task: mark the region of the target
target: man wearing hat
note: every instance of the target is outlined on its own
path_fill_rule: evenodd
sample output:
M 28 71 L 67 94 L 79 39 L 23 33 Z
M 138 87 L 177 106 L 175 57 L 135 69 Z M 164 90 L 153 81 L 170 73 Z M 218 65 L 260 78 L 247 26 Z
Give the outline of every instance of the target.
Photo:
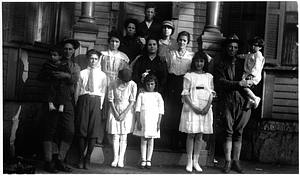
M 151 3 L 147 3 L 145 6 L 145 12 L 144 10 L 145 16 L 145 20 L 139 24 L 138 29 L 138 37 L 139 35 L 142 43 L 145 44 L 145 41 L 148 36 L 153 36 L 158 39 L 159 39 L 161 30 L 161 25 L 155 22 L 154 22 L 153 18 L 155 17 L 156 13 L 156 8 L 155 4 Z
M 71 59 L 75 51 L 80 45 L 78 41 L 73 39 L 68 39 L 59 43 L 63 48 L 64 53 L 61 59 L 61 63 L 67 63 L 71 73 L 61 72 L 62 71 L 53 72 L 54 77 L 58 80 L 64 80 L 66 83 L 67 93 L 68 91 L 67 100 L 63 112 L 53 111 L 49 111 L 48 106 L 45 106 L 45 119 L 46 123 L 45 130 L 44 142 L 45 164 L 45 171 L 52 173 L 57 173 L 59 170 L 65 172 L 70 172 L 73 170 L 67 166 L 64 162 L 66 156 L 71 144 L 75 130 L 74 123 L 74 88 L 79 78 L 80 68 L 77 64 L 72 62 Z M 59 131 L 58 136 L 60 138 L 59 151 L 56 164 L 54 165 L 52 158 L 52 144 L 54 140 L 57 131 Z
M 246 126 L 250 118 L 251 110 L 247 111 L 243 110 L 243 105 L 245 101 L 243 97 L 239 92 L 242 88 L 247 87 L 251 87 L 253 83 L 251 80 L 242 80 L 242 77 L 244 69 L 244 60 L 238 59 L 236 57 L 239 47 L 243 46 L 243 42 L 235 35 L 230 35 L 226 40 L 222 42 L 222 46 L 225 51 L 225 53 L 222 57 L 219 62 L 216 63 L 215 71 L 214 75 L 215 87 L 216 88 L 219 101 L 220 113 L 224 124 L 223 128 L 225 137 L 224 146 L 225 160 L 226 158 L 225 165 L 222 172 L 227 173 L 232 169 L 240 173 L 244 173 L 244 170 L 241 168 L 239 160 L 242 144 L 242 135 L 244 127 Z

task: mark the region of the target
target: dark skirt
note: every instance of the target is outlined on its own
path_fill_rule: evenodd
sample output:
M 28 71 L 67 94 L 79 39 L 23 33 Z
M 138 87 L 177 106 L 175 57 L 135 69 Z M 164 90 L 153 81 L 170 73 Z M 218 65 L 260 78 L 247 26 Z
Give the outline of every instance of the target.
M 75 121 L 75 133 L 77 137 L 95 138 L 99 138 L 100 136 L 100 131 L 102 115 L 100 107 L 101 100 L 99 96 L 81 95 L 83 96 L 79 96 L 76 107 L 75 114 L 76 112 Z
M 182 98 L 181 94 L 183 89 L 183 75 L 178 76 L 173 74 L 169 74 L 168 76 L 168 80 L 166 92 L 165 97 L 165 114 L 162 120 L 162 127 L 163 129 L 174 130 L 178 130 L 181 114 L 182 107 L 183 103 L 182 102 Z

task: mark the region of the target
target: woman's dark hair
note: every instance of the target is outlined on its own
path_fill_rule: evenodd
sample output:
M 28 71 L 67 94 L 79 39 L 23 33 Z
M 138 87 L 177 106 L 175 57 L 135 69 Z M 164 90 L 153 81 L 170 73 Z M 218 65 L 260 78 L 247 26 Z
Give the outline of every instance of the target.
M 195 53 L 192 59 L 191 65 L 190 69 L 192 73 L 193 72 L 197 70 L 196 66 L 195 65 L 196 60 L 198 60 L 203 59 L 205 62 L 203 69 L 204 72 L 207 72 L 208 71 L 208 67 L 209 63 L 208 62 L 208 58 L 206 54 L 202 51 L 199 51 Z
M 91 49 L 87 51 L 86 54 L 86 58 L 88 59 L 92 54 L 96 54 L 98 57 L 98 59 L 101 55 L 102 54 L 94 49 Z
M 249 40 L 248 39 L 248 44 L 253 45 L 251 44 L 256 44 L 257 43 L 259 47 L 263 47 L 264 45 L 264 40 L 261 38 L 257 36 L 254 37 Z
M 133 18 L 127 18 L 124 23 L 124 27 L 125 31 L 126 29 L 130 23 L 134 24 L 136 29 L 136 33 L 138 31 L 138 27 L 139 23 L 137 19 Z
M 145 79 L 144 77 L 143 85 L 146 91 L 148 91 L 146 87 L 146 83 L 149 82 L 155 81 L 153 82 L 155 82 L 155 86 L 154 91 L 156 91 L 157 93 L 158 89 L 158 80 L 156 76 L 152 73 L 151 72 L 147 75 L 146 75 Z
M 114 37 L 119 39 L 121 43 L 122 37 L 122 36 L 118 31 L 114 29 L 115 30 L 110 31 L 108 35 L 109 36 L 108 41 L 109 43 L 111 39 L 113 37 Z
M 179 33 L 177 37 L 177 43 L 179 39 L 181 36 L 187 36 L 188 41 L 187 44 L 189 44 L 190 40 L 190 33 L 186 31 L 183 31 Z
M 145 46 L 147 46 L 150 40 L 155 40 L 158 46 L 159 44 L 159 42 L 157 38 L 153 36 L 148 36 L 150 37 L 147 37 Z
M 158 37 L 153 36 L 149 36 L 148 38 L 147 36 L 145 47 L 143 49 L 143 53 L 147 55 L 148 53 L 147 46 L 150 40 L 155 40 L 157 44 L 157 48 L 159 49 L 159 42 L 157 38 Z

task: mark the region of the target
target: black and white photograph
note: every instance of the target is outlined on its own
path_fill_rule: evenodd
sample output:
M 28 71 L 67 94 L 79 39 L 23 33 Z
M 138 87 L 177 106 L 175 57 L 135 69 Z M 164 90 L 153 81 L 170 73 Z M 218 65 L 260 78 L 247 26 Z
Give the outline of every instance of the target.
M 1 73 L 2 91 L 2 156 L 0 161 L 3 174 L 265 174 L 299 174 L 299 89 L 298 84 L 299 66 L 299 21 L 298 17 L 299 1 L 185 1 L 68 1 L 11 1 L 5 0 L 1 2 L 2 16 L 2 69 Z

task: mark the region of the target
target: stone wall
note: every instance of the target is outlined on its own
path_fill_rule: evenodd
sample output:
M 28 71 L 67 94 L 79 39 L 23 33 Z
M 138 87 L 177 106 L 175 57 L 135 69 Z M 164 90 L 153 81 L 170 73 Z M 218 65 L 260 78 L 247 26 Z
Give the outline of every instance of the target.
M 259 120 L 251 120 L 248 125 L 244 132 L 243 150 L 242 155 L 245 159 L 256 160 L 260 162 L 271 163 L 279 163 L 293 165 L 299 165 L 299 147 L 298 122 L 290 122 Z
M 253 113 L 249 122 L 244 130 L 243 137 L 243 142 L 241 154 L 241 160 L 248 160 L 266 163 L 275 163 L 293 165 L 299 165 L 299 143 L 298 122 L 290 121 L 275 121 L 263 119 L 258 118 L 257 114 Z M 216 156 L 224 157 L 223 146 L 223 140 L 222 123 L 220 118 L 217 118 L 215 131 L 216 137 Z

